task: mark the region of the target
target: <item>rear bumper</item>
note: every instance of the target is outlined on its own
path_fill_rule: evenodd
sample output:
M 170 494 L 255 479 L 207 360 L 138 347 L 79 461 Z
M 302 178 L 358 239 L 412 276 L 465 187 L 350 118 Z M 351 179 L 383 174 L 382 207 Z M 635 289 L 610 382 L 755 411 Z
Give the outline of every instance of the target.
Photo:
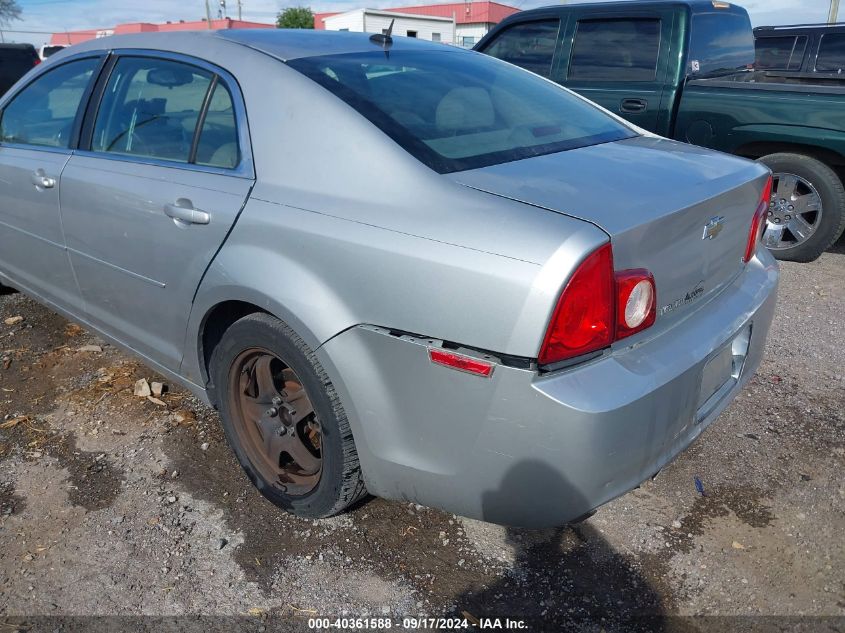
M 367 326 L 355 327 L 329 341 L 317 352 L 337 388 L 351 424 L 370 493 L 437 507 L 462 515 L 503 524 L 538 527 L 564 524 L 632 489 L 655 474 L 685 448 L 721 413 L 759 366 L 775 307 L 779 271 L 768 252 L 762 252 L 732 284 L 674 328 L 629 348 L 621 348 L 585 364 L 543 376 L 533 371 L 498 365 L 489 380 L 430 364 L 427 353 L 428 339 L 393 336 L 383 329 Z M 723 390 L 717 402 L 701 407 L 700 394 L 704 365 L 749 324 L 753 331 L 742 371 L 737 380 Z

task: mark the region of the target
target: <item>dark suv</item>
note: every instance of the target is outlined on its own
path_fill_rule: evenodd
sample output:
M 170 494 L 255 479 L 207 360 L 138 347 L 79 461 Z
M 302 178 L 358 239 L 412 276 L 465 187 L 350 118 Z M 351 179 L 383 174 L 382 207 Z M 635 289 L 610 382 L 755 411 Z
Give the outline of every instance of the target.
M 829 77 L 841 79 L 845 76 L 845 23 L 780 26 L 764 26 L 754 29 L 756 56 L 755 68 L 759 70 L 782 71 L 811 74 L 819 79 Z
M 33 45 L 29 44 L 0 44 L 0 97 L 25 74 L 36 65 L 40 63 L 40 59 Z

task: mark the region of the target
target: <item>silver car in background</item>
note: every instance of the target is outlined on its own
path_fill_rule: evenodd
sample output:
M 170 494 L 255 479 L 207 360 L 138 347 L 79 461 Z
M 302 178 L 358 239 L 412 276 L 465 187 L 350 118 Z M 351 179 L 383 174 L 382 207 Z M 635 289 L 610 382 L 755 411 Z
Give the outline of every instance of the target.
M 778 272 L 772 256 L 757 247 L 771 179 L 765 168 L 748 161 L 644 134 L 587 101 L 535 75 L 481 54 L 410 39 L 327 32 L 238 30 L 109 37 L 69 48 L 29 73 L 0 103 L 0 279 L 138 355 L 151 367 L 218 407 L 229 442 L 252 482 L 273 502 L 303 517 L 329 517 L 370 492 L 505 524 L 544 527 L 574 521 L 653 476 L 701 433 L 740 390 L 759 365 L 775 304 Z

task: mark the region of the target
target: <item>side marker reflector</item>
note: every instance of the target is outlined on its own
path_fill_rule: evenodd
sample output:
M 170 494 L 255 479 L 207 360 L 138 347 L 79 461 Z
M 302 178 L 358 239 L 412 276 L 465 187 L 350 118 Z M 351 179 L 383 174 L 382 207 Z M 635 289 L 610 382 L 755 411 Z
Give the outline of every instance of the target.
M 472 357 L 441 349 L 435 349 L 429 348 L 429 356 L 432 363 L 442 365 L 456 370 L 478 375 L 484 377 L 491 377 L 494 368 L 494 364 L 476 359 Z

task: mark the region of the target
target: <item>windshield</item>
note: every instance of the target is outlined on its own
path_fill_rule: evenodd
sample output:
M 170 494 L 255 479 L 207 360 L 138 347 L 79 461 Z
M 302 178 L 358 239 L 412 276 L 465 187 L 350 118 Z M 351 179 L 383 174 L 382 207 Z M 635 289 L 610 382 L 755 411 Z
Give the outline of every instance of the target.
M 419 160 L 440 173 L 466 170 L 635 136 L 634 132 L 594 106 L 552 83 L 523 70 L 482 54 L 452 51 L 377 51 L 291 60 L 288 65 L 320 84 L 359 112 Z

